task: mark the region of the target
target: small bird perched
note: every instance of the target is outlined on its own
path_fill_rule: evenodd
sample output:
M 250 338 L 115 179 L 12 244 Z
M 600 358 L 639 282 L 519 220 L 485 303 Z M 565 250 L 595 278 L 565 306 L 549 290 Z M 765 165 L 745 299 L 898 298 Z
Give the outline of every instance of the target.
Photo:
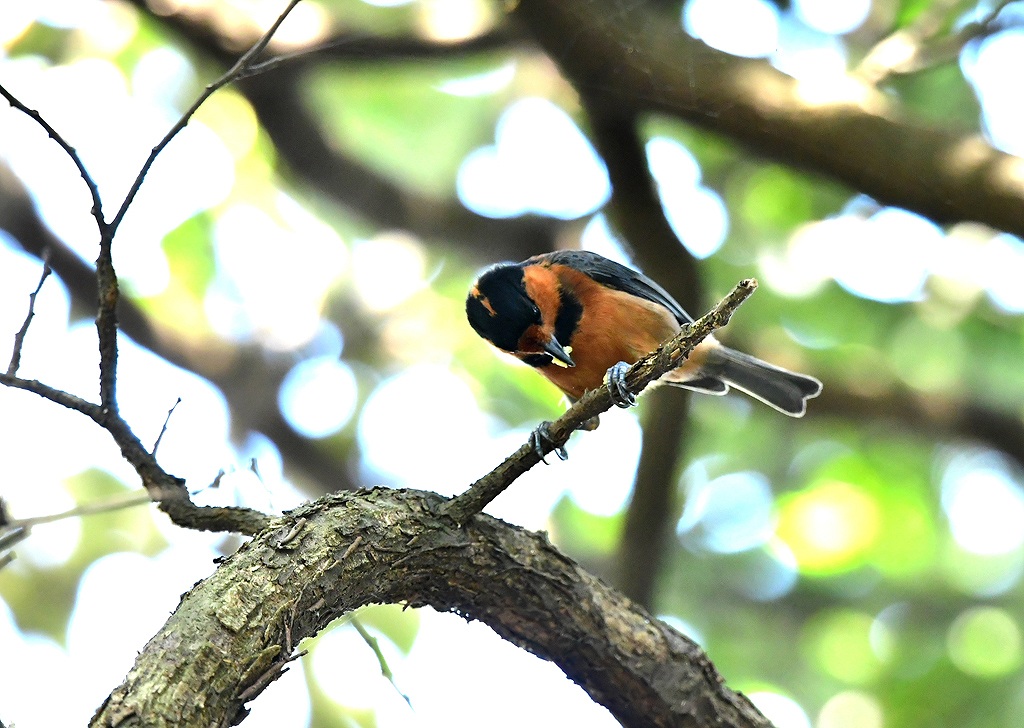
M 652 351 L 692 319 L 664 289 L 645 275 L 589 251 L 558 251 L 533 257 L 520 263 L 501 263 L 486 270 L 471 288 L 466 303 L 467 316 L 473 329 L 491 344 L 534 367 L 575 402 L 585 391 L 601 387 L 607 377 L 614 402 L 623 408 L 636 402 L 624 385 L 624 375 L 630 365 Z M 733 386 L 789 416 L 800 417 L 805 413 L 807 399 L 817 396 L 823 387 L 819 379 L 789 371 L 723 345 L 709 335 L 680 367 L 666 374 L 658 381 L 709 394 L 723 395 Z

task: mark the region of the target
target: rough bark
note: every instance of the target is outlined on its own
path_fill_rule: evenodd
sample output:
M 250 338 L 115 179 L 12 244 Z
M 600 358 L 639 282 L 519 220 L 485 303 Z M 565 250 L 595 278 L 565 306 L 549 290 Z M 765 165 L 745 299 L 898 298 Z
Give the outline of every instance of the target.
M 177 610 L 141 653 L 125 682 L 110 695 L 92 721 L 92 726 L 227 726 L 245 716 L 245 704 L 281 673 L 300 639 L 314 634 L 345 613 L 369 603 L 402 603 L 450 611 L 484 622 L 504 638 L 541 657 L 553 661 L 626 726 L 770 726 L 745 697 L 728 689 L 698 646 L 586 572 L 554 548 L 542 534 L 531 533 L 486 516 L 476 516 L 462 529 L 437 512 L 444 499 L 433 493 L 382 489 L 332 495 L 292 511 L 220 564 L 214 573 L 185 594 Z
M 913 210 L 940 223 L 975 220 L 1016 234 L 1024 234 L 1024 160 L 993 149 L 978 133 L 962 134 L 929 126 L 909 116 L 898 102 L 853 77 L 831 78 L 823 82 L 800 81 L 778 71 L 765 61 L 740 58 L 719 52 L 683 33 L 674 8 L 670 13 L 654 4 L 625 5 L 615 0 L 521 0 L 515 13 L 579 92 L 624 113 L 664 113 L 724 135 L 757 153 L 834 178 L 880 201 Z

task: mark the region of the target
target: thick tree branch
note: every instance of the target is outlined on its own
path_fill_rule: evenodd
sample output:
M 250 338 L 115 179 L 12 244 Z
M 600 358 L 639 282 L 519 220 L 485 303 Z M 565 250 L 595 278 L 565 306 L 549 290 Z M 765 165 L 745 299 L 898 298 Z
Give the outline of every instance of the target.
M 690 432 L 689 406 L 693 394 L 675 387 L 661 387 L 648 396 L 643 419 L 643 446 L 632 492 L 625 511 L 624 523 L 613 565 L 613 582 L 624 594 L 648 609 L 655 609 L 655 596 L 659 576 L 671 552 L 669 545 L 673 532 L 672 528 L 679 517 L 682 504 L 678 495 L 677 476 Z
M 897 103 L 868 85 L 846 76 L 816 83 L 787 77 L 764 61 L 737 58 L 715 50 L 683 33 L 675 17 L 669 18 L 655 2 L 627 9 L 612 0 L 521 0 L 516 13 L 581 94 L 601 97 L 607 105 L 635 113 L 666 113 L 730 137 L 758 153 L 835 178 L 881 202 L 913 210 L 940 223 L 976 221 L 1017 234 L 1024 234 L 1024 160 L 995 150 L 977 134 L 965 135 L 929 127 L 910 119 Z
M 657 185 L 649 169 L 644 143 L 633 114 L 606 106 L 600 98 L 584 95 L 582 99 L 589 118 L 593 141 L 608 170 L 613 193 L 605 210 L 614 229 L 624 237 L 635 261 L 645 270 L 659 271 L 659 279 L 688 312 L 703 309 L 703 285 L 693 258 L 680 242 L 665 216 Z M 648 416 L 644 418 L 643 447 L 616 560 L 616 585 L 629 596 L 648 608 L 652 606 L 655 583 L 666 555 L 670 526 L 678 517 L 674 478 L 683 450 L 681 439 L 687 427 L 689 394 L 682 390 L 665 388 L 650 400 Z
M 444 499 L 431 493 L 377 489 L 366 493 L 332 495 L 296 510 L 232 555 L 207 579 L 188 592 L 171 618 L 140 654 L 125 682 L 107 699 L 90 724 L 95 727 L 228 726 L 245 714 L 244 706 L 284 669 L 299 640 L 315 634 L 336 618 L 363 605 L 383 602 L 432 607 L 482 621 L 504 638 L 545 659 L 552 660 L 627 727 L 694 726 L 766 728 L 770 725 L 743 696 L 729 690 L 699 647 L 581 569 L 538 534 L 533 534 L 486 516 L 477 516 L 462 528 L 438 513 Z
M 547 439 L 542 441 L 539 453 L 531 439 L 492 471 L 477 481 L 466 491 L 444 505 L 445 513 L 459 523 L 463 523 L 480 511 L 521 475 L 540 462 L 543 456 L 562 447 L 572 433 L 612 407 L 614 403 L 606 383 L 599 388 L 588 391 L 559 418 L 548 426 Z M 663 343 L 660 347 L 631 366 L 625 376 L 626 387 L 632 394 L 638 394 L 664 374 L 682 364 L 696 346 L 715 330 L 726 325 L 737 307 L 752 294 L 758 284 L 752 279 L 744 279 L 714 309 L 692 323 L 683 327 L 676 336 Z

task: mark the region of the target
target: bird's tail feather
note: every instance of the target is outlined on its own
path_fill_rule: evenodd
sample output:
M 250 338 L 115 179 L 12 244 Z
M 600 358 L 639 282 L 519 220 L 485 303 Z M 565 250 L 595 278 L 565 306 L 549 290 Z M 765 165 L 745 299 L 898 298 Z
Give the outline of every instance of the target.
M 790 416 L 802 417 L 806 410 L 806 400 L 818 395 L 822 388 L 821 382 L 813 377 L 793 372 L 724 346 L 716 346 L 708 351 L 708 356 L 702 367 L 703 372 L 709 375 L 706 379 L 717 379 L 730 387 L 734 387 Z M 709 387 L 697 385 L 699 390 L 708 391 Z M 684 387 L 689 383 L 679 382 Z M 716 393 L 725 392 L 723 388 Z

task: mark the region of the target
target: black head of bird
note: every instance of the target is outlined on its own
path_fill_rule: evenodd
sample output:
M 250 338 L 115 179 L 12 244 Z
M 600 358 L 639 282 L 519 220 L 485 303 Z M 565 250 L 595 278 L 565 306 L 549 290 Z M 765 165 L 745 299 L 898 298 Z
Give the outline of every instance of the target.
M 518 264 L 499 264 L 483 273 L 471 289 L 466 302 L 467 317 L 473 329 L 482 337 L 500 349 L 523 357 L 546 356 L 568 367 L 575 365 L 569 353 L 553 334 L 554 321 L 546 321 L 543 312 L 529 292 L 524 268 Z

